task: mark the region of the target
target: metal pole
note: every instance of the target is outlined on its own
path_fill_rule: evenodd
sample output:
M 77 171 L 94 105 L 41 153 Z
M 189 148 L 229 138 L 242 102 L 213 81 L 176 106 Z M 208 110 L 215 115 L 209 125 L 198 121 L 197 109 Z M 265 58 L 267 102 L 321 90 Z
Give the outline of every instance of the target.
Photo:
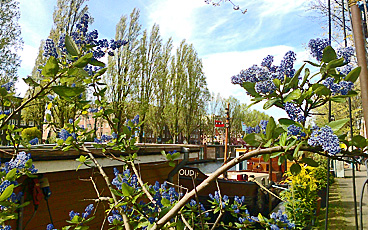
M 351 10 L 351 14 L 352 20 L 351 19 L 354 41 L 355 45 L 358 64 L 361 68 L 360 79 L 361 92 L 363 112 L 365 124 L 368 125 L 368 75 L 366 55 L 365 44 L 365 39 L 363 34 L 363 30 L 360 10 L 356 3 L 357 3 L 357 0 L 349 0 L 349 6 Z M 364 134 L 368 135 L 367 129 Z
M 356 183 L 355 168 L 355 164 L 353 164 L 352 172 L 353 176 L 352 181 L 353 179 L 353 190 L 354 206 L 355 222 L 355 226 L 356 230 L 358 230 L 359 227 L 357 210 L 357 206 L 356 187 Z M 346 48 L 347 46 L 347 37 L 345 23 L 345 15 L 344 0 L 342 0 L 342 8 L 343 24 L 344 40 L 344 44 Z M 351 99 L 349 96 L 348 100 L 349 106 L 349 111 L 350 129 L 351 139 L 353 139 L 353 129 L 352 112 L 352 108 Z M 352 159 L 353 161 L 355 160 L 353 159 Z
M 330 165 L 330 159 L 331 158 L 327 157 L 327 177 L 326 196 L 326 203 L 325 222 L 325 230 L 329 229 L 328 228 L 328 222 L 329 204 L 329 183 Z M 329 45 L 331 45 L 332 32 L 331 17 L 331 4 L 330 0 L 328 0 L 328 19 L 329 37 Z M 331 122 L 332 106 L 331 102 L 330 100 L 328 105 L 329 107 L 328 114 L 328 118 L 329 122 Z

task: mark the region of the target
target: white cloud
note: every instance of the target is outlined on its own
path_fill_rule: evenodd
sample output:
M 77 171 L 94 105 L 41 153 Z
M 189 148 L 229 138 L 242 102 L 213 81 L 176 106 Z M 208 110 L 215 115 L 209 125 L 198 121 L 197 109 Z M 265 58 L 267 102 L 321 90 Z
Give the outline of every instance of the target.
M 236 98 L 242 103 L 251 104 L 250 98 L 240 86 L 231 84 L 231 76 L 238 74 L 241 70 L 249 67 L 254 64 L 260 64 L 264 57 L 268 55 L 273 55 L 275 58 L 274 64 L 279 65 L 281 60 L 286 52 L 290 50 L 296 50 L 292 47 L 288 46 L 275 46 L 254 50 L 239 52 L 227 52 L 208 55 L 203 58 L 203 67 L 207 80 L 208 87 L 210 92 L 219 93 L 224 97 L 234 96 Z M 295 67 L 298 68 L 301 64 L 303 60 L 307 60 L 308 55 L 306 51 L 297 52 L 297 61 Z M 279 109 L 275 108 L 276 109 L 270 109 L 265 112 L 277 118 L 285 115 L 285 113 Z M 254 106 L 255 109 L 262 110 L 263 103 L 258 105 Z
M 159 24 L 162 35 L 177 37 L 181 40 L 184 38 L 190 38 L 196 24 L 196 16 L 195 11 L 200 8 L 208 6 L 202 1 L 194 0 L 181 1 L 163 0 L 159 0 L 161 1 L 156 1 L 150 5 L 149 10 L 149 14 L 148 16 L 151 22 Z

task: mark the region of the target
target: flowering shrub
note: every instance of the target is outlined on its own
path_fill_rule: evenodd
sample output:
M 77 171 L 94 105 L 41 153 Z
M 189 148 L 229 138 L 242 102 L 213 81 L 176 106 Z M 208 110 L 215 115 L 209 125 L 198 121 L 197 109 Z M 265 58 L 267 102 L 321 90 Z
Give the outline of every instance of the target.
M 225 171 L 241 161 L 262 153 L 265 160 L 270 157 L 279 156 L 279 162 L 289 159 L 295 162 L 291 167 L 291 173 L 296 179 L 305 169 L 301 168 L 299 162 L 314 166 L 316 163 L 313 159 L 303 156 L 301 150 L 308 150 L 335 158 L 337 153 L 347 156 L 363 154 L 366 150 L 367 140 L 360 136 L 355 136 L 350 142 L 333 134 L 345 124 L 347 120 L 334 121 L 321 128 L 313 128 L 306 125 L 306 120 L 312 115 L 312 111 L 330 101 L 343 102 L 346 98 L 357 94 L 351 87 L 359 76 L 360 68 L 352 69 L 346 76 L 337 68 L 343 68 L 348 60 L 349 50 L 341 51 L 341 59 L 330 46 L 325 46 L 320 40 L 311 44 L 320 63 L 307 62 L 319 68 L 319 78 L 310 75 L 310 70 L 304 65 L 295 72 L 294 65 L 296 54 L 291 51 L 287 52 L 279 66 L 273 65 L 273 56 L 267 56 L 259 66 L 255 65 L 232 77 L 232 82 L 244 88 L 256 104 L 265 100 L 264 109 L 275 106 L 285 110 L 289 117 L 280 119 L 277 124 L 273 117 L 251 130 L 244 140 L 250 145 L 263 147 L 251 152 L 246 153 L 228 162 L 210 176 L 194 190 L 181 194 L 173 186 L 166 183 L 150 186 L 144 183 L 138 175 L 134 163 L 137 157 L 136 139 L 135 134 L 141 124 L 138 116 L 122 124 L 113 115 L 114 109 L 105 94 L 106 88 L 101 79 L 106 70 L 105 64 L 98 60 L 107 54 L 112 55 L 128 43 L 126 41 L 99 39 L 97 30 L 88 32 L 88 15 L 84 15 L 76 27 L 78 30 L 69 35 L 61 36 L 57 44 L 51 40 L 46 41 L 44 53 L 48 60 L 41 70 L 43 85 L 39 84 L 28 78 L 24 80 L 32 87 L 39 87 L 39 92 L 31 97 L 12 112 L 3 110 L 0 115 L 0 128 L 6 130 L 7 139 L 16 151 L 19 144 L 29 145 L 17 134 L 21 131 L 8 123 L 12 116 L 34 99 L 44 96 L 48 103 L 47 108 L 52 108 L 57 101 L 66 102 L 74 115 L 66 118 L 61 128 L 49 112 L 46 116 L 46 123 L 58 131 L 57 148 L 64 150 L 75 149 L 82 154 L 77 160 L 82 164 L 96 168 L 102 176 L 110 192 L 108 200 L 98 196 L 97 201 L 107 202 L 107 222 L 112 229 L 164 229 L 177 228 L 208 229 L 220 226 L 230 229 L 247 229 L 251 228 L 266 229 L 294 228 L 294 224 L 290 222 L 285 214 L 278 212 L 267 218 L 260 215 L 256 217 L 250 215 L 245 206 L 243 198 L 236 197 L 232 199 L 218 192 L 209 196 L 210 208 L 206 209 L 195 197 L 207 185 Z M 2 212 L 6 218 L 0 219 L 4 229 L 6 220 L 15 218 L 14 213 L 17 208 L 17 194 L 12 195 L 17 180 L 22 174 L 30 175 L 35 172 L 30 156 L 25 153 L 19 153 L 10 161 L 5 163 L 1 170 L 1 193 L 0 198 Z M 95 140 L 94 146 L 101 149 L 105 156 L 122 162 L 125 168 L 122 173 L 114 169 L 114 179 L 108 178 L 103 168 L 85 146 L 86 139 L 94 133 L 79 126 L 80 116 L 92 112 L 95 119 L 104 119 L 110 126 L 112 133 Z M 88 206 L 82 214 L 71 211 L 68 229 L 88 229 L 88 223 L 93 217 L 93 204 Z M 0 87 L 0 96 L 3 101 L 12 104 L 11 82 Z M 230 213 L 237 221 L 228 223 L 222 221 L 223 213 Z M 163 155 L 172 163 L 181 154 L 173 152 Z M 354 146 L 358 148 L 353 153 L 339 147 L 339 142 L 344 142 L 347 147 Z M 87 90 L 94 98 L 94 105 L 85 99 Z M 303 227 L 305 223 L 298 217 L 293 217 L 289 217 Z M 122 152 L 126 155 L 115 157 L 115 152 Z M 309 219 L 311 204 L 305 216 Z M 210 218 L 216 218 L 215 223 L 210 223 Z M 47 229 L 54 229 L 50 224 Z M 310 192 L 315 188 L 310 186 Z
M 290 172 L 286 173 L 287 178 L 285 182 L 290 184 L 290 189 L 283 192 L 282 195 L 287 201 L 285 204 L 286 212 L 290 218 L 296 225 L 300 227 L 304 227 L 310 225 L 315 216 L 318 195 L 317 194 L 317 181 L 312 172 L 315 168 L 309 167 L 301 167 L 300 174 L 294 175 Z
M 17 179 L 24 175 L 31 176 L 38 171 L 33 164 L 30 154 L 24 152 L 20 152 L 14 156 L 10 161 L 4 163 L 0 168 L 0 224 L 0 228 L 5 229 L 12 229 L 4 223 L 9 220 L 15 219 L 18 217 L 14 213 L 20 208 L 29 204 L 29 202 L 19 204 L 20 199 L 24 194 L 21 192 L 15 193 L 14 190 L 15 187 L 19 186 Z

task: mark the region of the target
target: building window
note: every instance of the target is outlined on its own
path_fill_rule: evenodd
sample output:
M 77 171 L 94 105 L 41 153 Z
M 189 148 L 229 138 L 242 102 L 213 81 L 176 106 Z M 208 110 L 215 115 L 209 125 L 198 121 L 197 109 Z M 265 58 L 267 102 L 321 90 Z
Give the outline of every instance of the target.
M 34 126 L 34 121 L 29 121 L 28 125 L 29 123 L 29 126 Z

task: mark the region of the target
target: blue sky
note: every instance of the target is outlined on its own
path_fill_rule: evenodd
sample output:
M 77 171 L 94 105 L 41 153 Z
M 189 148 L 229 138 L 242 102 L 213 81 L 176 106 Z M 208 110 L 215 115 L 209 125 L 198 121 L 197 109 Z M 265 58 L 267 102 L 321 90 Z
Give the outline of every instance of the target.
M 301 65 L 302 61 L 310 58 L 305 47 L 311 38 L 321 37 L 326 32 L 321 29 L 326 23 L 311 18 L 317 13 L 307 10 L 309 1 L 301 0 L 260 0 L 256 1 L 242 0 L 232 0 L 243 9 L 249 10 L 246 14 L 233 10 L 230 2 L 225 2 L 216 7 L 207 4 L 202 0 L 188 0 L 184 1 L 168 0 L 88 0 L 90 12 L 95 21 L 90 28 L 99 30 L 101 38 L 113 38 L 115 34 L 115 27 L 121 16 L 129 14 L 135 7 L 140 9 L 141 13 L 140 21 L 145 29 L 150 29 L 155 22 L 159 25 L 162 36 L 165 42 L 169 37 L 173 37 L 174 45 L 178 44 L 184 39 L 193 44 L 199 55 L 202 59 L 209 90 L 215 94 L 220 93 L 223 97 L 234 96 L 244 103 L 250 104 L 249 98 L 239 86 L 231 85 L 230 78 L 244 69 L 254 64 L 260 64 L 261 60 L 269 54 L 274 55 L 276 64 L 280 62 L 281 58 L 290 49 L 297 53 L 297 67 Z M 56 0 L 20 0 L 22 36 L 24 41 L 24 47 L 21 53 L 22 64 L 19 73 L 20 77 L 25 77 L 31 73 L 41 39 L 46 39 L 52 26 L 52 15 Z M 277 117 L 284 115 L 276 109 L 265 111 Z M 19 93 L 24 94 L 26 85 L 20 82 L 17 85 Z M 253 107 L 261 111 L 261 105 Z

